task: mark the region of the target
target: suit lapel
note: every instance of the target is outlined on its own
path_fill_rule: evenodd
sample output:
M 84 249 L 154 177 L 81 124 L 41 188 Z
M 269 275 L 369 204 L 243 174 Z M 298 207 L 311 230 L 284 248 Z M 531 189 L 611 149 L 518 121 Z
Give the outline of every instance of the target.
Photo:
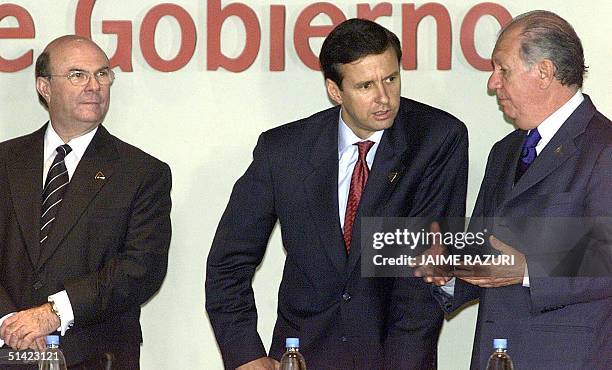
M 35 265 L 40 253 L 39 233 L 40 225 L 42 185 L 44 136 L 46 125 L 42 128 L 30 135 L 19 150 L 12 153 L 13 157 L 7 164 L 11 192 L 16 215 L 26 246 L 32 265 Z
M 393 191 L 401 176 L 405 174 L 405 163 L 413 152 L 407 148 L 419 148 L 419 135 L 413 135 L 405 130 L 406 124 L 399 121 L 408 119 L 399 113 L 392 127 L 385 130 L 378 148 L 357 212 L 352 235 L 352 246 L 347 265 L 347 278 L 355 267 L 361 256 L 361 218 L 366 217 L 380 217 L 386 215 L 382 214 L 379 207 L 384 206 L 388 194 Z
M 507 146 L 506 151 L 497 155 L 496 156 L 495 160 L 503 161 L 499 170 L 499 174 L 496 185 L 492 187 L 494 194 L 494 201 L 493 205 L 494 209 L 500 206 L 505 202 L 515 186 L 514 182 L 519 158 L 521 153 L 523 143 L 526 136 L 526 131 L 517 131 L 511 138 Z
M 585 94 L 585 100 L 581 104 L 564 123 L 521 178 L 516 184 L 512 190 L 506 201 L 510 201 L 526 191 L 544 179 L 559 167 L 577 152 L 577 148 L 573 140 L 578 136 L 583 133 L 595 110 L 589 98 Z
M 333 109 L 325 116 L 323 129 L 313 146 L 310 162 L 311 167 L 304 178 L 304 185 L 305 197 L 308 203 L 312 218 L 316 225 L 316 230 L 319 230 L 320 244 L 336 269 L 340 272 L 344 271 L 346 259 L 338 212 L 338 149 L 338 109 Z
M 58 247 L 105 183 L 109 180 L 113 173 L 115 161 L 119 158 L 112 137 L 104 127 L 100 126 L 80 161 L 71 179 L 49 237 L 44 244 L 37 266 L 41 268 Z M 103 180 L 97 173 L 103 174 Z

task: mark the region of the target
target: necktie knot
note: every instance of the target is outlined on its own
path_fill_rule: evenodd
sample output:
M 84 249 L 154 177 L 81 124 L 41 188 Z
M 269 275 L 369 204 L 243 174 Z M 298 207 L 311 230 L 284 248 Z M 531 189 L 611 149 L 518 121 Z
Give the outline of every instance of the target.
M 355 144 L 353 144 L 358 146 L 358 156 L 359 154 L 358 160 L 365 160 L 367 154 L 374 144 L 374 142 L 369 140 L 365 140 L 367 141 L 362 141 Z
M 59 156 L 61 158 L 65 158 L 72 150 L 72 149 L 68 144 L 64 144 L 64 145 L 59 146 L 56 148 L 57 156 Z
M 536 128 L 531 130 L 526 139 L 523 145 L 521 156 L 521 161 L 528 165 L 530 165 L 535 159 L 537 155 L 535 148 L 540 140 L 541 136 Z
M 541 138 L 541 136 L 536 127 L 528 133 L 522 148 L 520 158 L 519 160 L 515 177 L 515 183 L 519 180 L 529 167 L 533 163 L 537 156 L 536 147 Z

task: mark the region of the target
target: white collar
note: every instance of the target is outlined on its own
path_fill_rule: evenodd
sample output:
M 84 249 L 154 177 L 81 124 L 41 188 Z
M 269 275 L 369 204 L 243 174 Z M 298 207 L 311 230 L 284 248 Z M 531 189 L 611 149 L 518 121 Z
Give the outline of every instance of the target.
M 584 100 L 584 96 L 579 89 L 567 102 L 538 125 L 537 129 L 540 134 L 542 147 L 546 145 L 553 137 L 563 124 Z M 539 142 L 537 146 L 541 146 Z
M 55 157 L 57 147 L 65 144 L 64 142 L 57 133 L 50 122 L 49 122 L 46 129 L 44 139 L 44 160 L 46 161 Z M 97 127 L 83 135 L 73 138 L 67 143 L 73 149 L 69 155 L 73 155 L 77 160 L 81 159 L 84 153 L 97 131 L 98 127 Z
M 380 143 L 384 130 L 374 132 L 371 136 L 366 139 L 362 139 L 357 136 L 348 126 L 344 121 L 341 116 L 342 110 L 340 112 L 338 127 L 338 151 L 339 159 L 343 152 L 354 144 L 363 141 L 367 140 L 371 141 L 375 143 Z

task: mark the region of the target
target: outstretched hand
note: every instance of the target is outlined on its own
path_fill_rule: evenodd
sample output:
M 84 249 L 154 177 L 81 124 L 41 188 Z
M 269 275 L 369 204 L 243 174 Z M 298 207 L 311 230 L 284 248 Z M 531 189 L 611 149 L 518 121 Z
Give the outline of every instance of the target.
M 501 241 L 492 235 L 489 240 L 492 247 L 497 250 L 503 255 L 514 256 L 512 259 L 514 263 L 510 265 L 500 264 L 499 265 L 489 264 L 485 265 L 481 264 L 466 266 L 460 266 L 453 272 L 455 276 L 471 284 L 486 288 L 500 287 L 522 283 L 525 271 L 526 261 L 525 255 L 521 253 L 517 250 Z

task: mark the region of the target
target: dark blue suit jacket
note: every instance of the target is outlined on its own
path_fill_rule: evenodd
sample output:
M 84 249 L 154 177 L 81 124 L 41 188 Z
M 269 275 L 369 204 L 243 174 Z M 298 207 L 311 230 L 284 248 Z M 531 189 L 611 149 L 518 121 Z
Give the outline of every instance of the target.
M 207 262 L 206 306 L 226 367 L 230 369 L 267 354 L 257 331 L 257 316 L 251 281 L 264 255 L 272 227 L 279 221 L 286 255 L 270 356 L 279 359 L 284 351 L 284 338 L 297 336 L 310 369 L 377 369 L 388 368 L 427 369 L 435 367 L 436 349 L 442 316 L 426 285 L 418 279 L 362 278 L 360 270 L 360 249 L 355 248 L 346 256 L 338 215 L 338 129 L 339 107 L 334 107 L 299 121 L 276 128 L 262 134 L 254 151 L 254 160 L 246 172 L 236 183 L 228 205 L 218 227 Z M 366 216 L 464 216 L 467 169 L 467 133 L 464 125 L 448 113 L 402 97 L 399 113 L 392 127 L 386 130 L 379 146 L 359 208 L 353 232 L 353 245 L 360 246 L 359 219 Z M 399 174 L 392 182 L 391 172 Z
M 530 288 L 519 285 L 497 288 L 481 289 L 458 280 L 450 312 L 475 297 L 480 299 L 480 304 L 472 360 L 472 369 L 485 369 L 494 338 L 508 338 L 510 354 L 517 369 L 609 369 L 612 362 L 612 275 L 608 272 L 606 277 L 595 277 L 584 270 L 586 262 L 592 263 L 594 254 L 610 269 L 610 217 L 612 213 L 612 123 L 596 109 L 586 94 L 585 100 L 566 121 L 519 181 L 514 184 L 515 169 L 526 132 L 518 129 L 496 144 L 491 151 L 471 222 L 472 226 L 484 217 L 505 217 L 516 230 L 508 234 L 508 243 L 526 255 L 530 278 Z M 605 221 L 578 242 L 571 240 L 574 249 L 563 249 L 579 227 L 578 222 L 602 216 Z M 562 261 L 560 265 L 540 269 L 546 261 Z M 547 231 L 542 228 L 546 220 L 555 225 Z M 537 253 L 545 249 L 549 252 L 559 248 L 558 253 Z M 556 274 L 562 264 L 564 272 Z M 492 226 L 500 230 L 500 224 Z

